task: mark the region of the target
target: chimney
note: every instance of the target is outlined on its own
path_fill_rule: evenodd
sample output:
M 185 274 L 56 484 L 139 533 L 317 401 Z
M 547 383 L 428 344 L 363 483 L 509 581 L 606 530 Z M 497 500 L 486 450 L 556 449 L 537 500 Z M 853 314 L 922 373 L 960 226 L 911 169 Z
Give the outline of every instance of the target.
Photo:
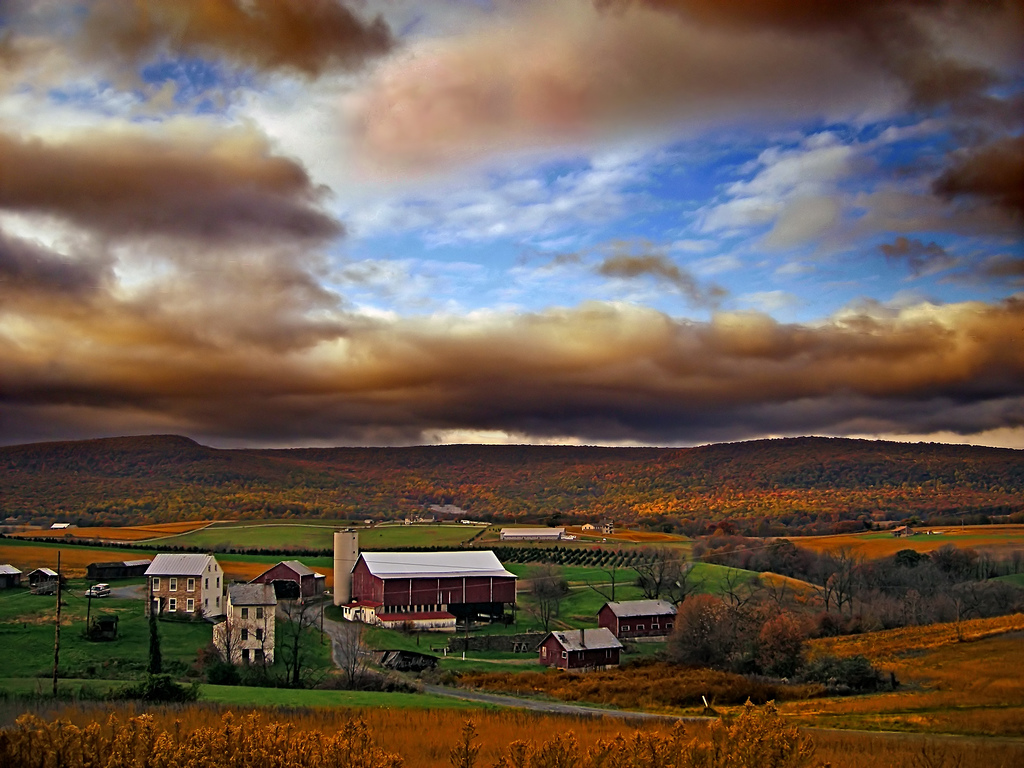
M 358 532 L 354 529 L 350 528 L 342 531 L 336 531 L 334 535 L 334 605 L 338 606 L 348 603 L 351 598 L 351 574 L 359 555 L 358 538 Z
M 585 639 L 585 628 L 581 628 L 580 633 L 580 643 L 582 648 L 584 649 L 586 648 Z

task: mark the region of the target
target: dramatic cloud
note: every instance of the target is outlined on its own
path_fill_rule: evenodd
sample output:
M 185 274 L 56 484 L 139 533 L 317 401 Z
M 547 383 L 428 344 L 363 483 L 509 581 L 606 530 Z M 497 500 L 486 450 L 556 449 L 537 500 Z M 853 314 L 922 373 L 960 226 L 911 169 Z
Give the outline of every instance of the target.
M 134 331 L 144 341 L 127 350 L 93 328 L 76 323 L 48 339 L 45 351 L 18 345 L 10 332 L 0 335 L 0 387 L 27 431 L 56 407 L 109 412 L 116 423 L 129 410 L 148 423 L 176 424 L 188 432 L 216 438 L 282 442 L 313 439 L 358 440 L 381 434 L 415 436 L 446 429 L 509 430 L 536 436 L 573 434 L 585 439 L 671 442 L 744 437 L 775 432 L 865 430 L 919 433 L 940 429 L 967 434 L 995 427 L 1024 427 L 1024 363 L 1020 335 L 1024 303 L 1012 299 L 994 307 L 975 303 L 951 306 L 919 305 L 893 310 L 874 305 L 841 313 L 821 325 L 782 324 L 761 313 L 722 313 L 707 323 L 674 320 L 650 309 L 603 304 L 524 315 L 495 314 L 472 320 L 442 317 L 386 321 L 353 320 L 345 331 L 312 347 L 274 354 L 265 347 L 234 345 L 198 351 L 185 336 L 160 333 L 156 317 Z M 61 362 L 59 369 L 36 363 L 41 355 Z
M 52 298 L 61 296 L 80 297 L 90 295 L 111 277 L 109 260 L 93 258 L 83 259 L 70 259 L 61 257 L 29 242 L 10 237 L 0 230 L 0 296 L 8 302 L 19 296 L 49 294 Z
M 166 235 L 218 240 L 279 238 L 317 240 L 341 234 L 341 225 L 317 207 L 322 193 L 313 186 L 305 170 L 295 161 L 275 156 L 264 138 L 245 128 L 220 133 L 183 125 L 158 137 L 132 127 L 81 132 L 65 140 L 28 139 L 0 132 L 0 209 L 57 216 L 111 236 Z
M 891 109 L 905 96 L 924 106 L 951 104 L 971 114 L 999 107 L 986 90 L 1016 63 L 1014 52 L 1022 41 L 1018 2 L 979 4 L 956 0 L 848 3 L 789 2 L 607 1 L 564 0 L 540 5 L 469 35 L 419 44 L 384 66 L 365 95 L 361 113 L 363 146 L 383 165 L 418 167 L 521 144 L 586 140 L 629 125 L 666 124 L 694 128 L 753 119 L 782 121 L 814 116 L 830 117 Z M 957 58 L 941 44 L 955 25 L 964 45 Z
M 349 69 L 360 66 L 366 59 L 384 53 L 394 45 L 390 30 L 380 17 L 366 22 L 341 0 L 94 0 L 87 19 L 88 44 L 94 56 L 101 58 L 116 55 L 130 61 L 142 61 L 161 54 L 228 58 L 244 65 L 266 70 L 285 69 L 314 77 L 331 68 Z
M 935 181 L 934 189 L 939 194 L 951 197 L 964 196 L 981 198 L 1016 214 L 1024 224 L 1024 136 L 1000 140 L 976 149 L 957 152 L 954 156 L 950 167 Z
M 660 254 L 648 254 L 634 255 L 626 253 L 618 253 L 602 260 L 596 267 L 598 274 L 608 277 L 631 279 L 646 276 L 668 282 L 686 296 L 694 305 L 705 306 L 714 304 L 724 296 L 725 292 L 717 286 L 711 286 L 705 290 L 692 275 L 684 271 L 667 257 Z

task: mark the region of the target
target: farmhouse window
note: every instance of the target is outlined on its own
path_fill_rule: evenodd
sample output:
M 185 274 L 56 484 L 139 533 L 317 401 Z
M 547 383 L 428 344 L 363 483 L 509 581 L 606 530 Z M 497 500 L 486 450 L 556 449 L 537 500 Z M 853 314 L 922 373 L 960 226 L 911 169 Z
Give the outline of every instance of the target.
M 215 598 L 215 604 L 219 609 L 220 603 L 220 598 L 219 596 Z
M 248 628 L 242 628 L 241 631 L 241 640 L 246 641 L 249 639 L 249 632 Z
M 256 619 L 263 619 L 264 617 L 264 611 L 263 607 L 257 607 L 256 610 Z
M 160 590 L 160 577 L 153 577 L 152 582 L 152 588 L 154 592 Z
M 255 659 L 256 661 L 261 663 L 264 661 L 265 655 L 263 649 L 256 649 L 254 653 Z
M 220 576 L 216 577 L 216 587 L 219 588 L 220 586 Z
M 186 591 L 191 592 L 195 591 L 196 582 L 195 578 L 188 578 L 187 580 Z
M 174 577 L 169 577 L 169 590 L 173 592 L 173 591 L 177 591 L 177 579 Z
M 242 659 L 245 664 L 248 664 L 250 659 L 250 653 L 249 649 L 242 649 Z
M 187 612 L 195 612 L 195 602 L 194 598 L 187 598 Z
M 168 612 L 176 612 L 176 606 L 177 602 L 176 598 L 169 598 L 168 603 Z
M 249 609 L 246 607 L 242 607 L 241 610 L 241 618 L 244 619 L 248 619 L 249 617 Z
M 260 627 L 255 630 L 255 636 L 257 641 L 262 641 L 263 639 L 263 631 Z
M 208 577 L 204 579 L 204 589 L 209 589 L 209 581 Z

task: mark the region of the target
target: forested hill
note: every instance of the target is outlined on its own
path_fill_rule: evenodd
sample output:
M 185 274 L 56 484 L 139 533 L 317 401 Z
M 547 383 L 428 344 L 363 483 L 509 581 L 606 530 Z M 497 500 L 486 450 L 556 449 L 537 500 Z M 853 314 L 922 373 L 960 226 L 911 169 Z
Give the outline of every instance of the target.
M 455 446 L 265 450 L 218 450 L 179 436 L 152 436 L 0 447 L 0 513 L 4 517 L 69 520 L 87 525 L 182 519 L 287 516 L 344 517 L 395 517 L 418 511 L 431 504 L 456 504 L 471 517 L 498 520 L 579 520 L 610 516 L 621 522 L 635 521 L 690 531 L 712 521 L 732 519 L 746 529 L 861 520 L 882 515 L 898 520 L 913 513 L 924 518 L 969 514 L 1002 515 L 1024 511 L 1024 451 L 959 446 L 819 438 L 765 440 L 680 449 L 523 446 Z

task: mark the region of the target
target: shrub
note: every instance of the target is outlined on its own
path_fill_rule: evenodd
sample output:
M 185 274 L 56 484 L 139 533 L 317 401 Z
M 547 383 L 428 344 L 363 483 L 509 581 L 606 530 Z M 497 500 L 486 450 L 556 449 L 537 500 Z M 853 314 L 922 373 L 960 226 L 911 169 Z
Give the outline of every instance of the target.
M 133 686 L 129 686 L 110 693 L 109 697 L 114 700 L 121 699 L 132 699 L 150 702 L 172 702 L 176 703 L 197 701 L 199 693 L 198 682 L 187 686 L 176 683 L 170 675 L 162 674 L 148 676 L 145 680 Z
M 813 661 L 804 668 L 800 675 L 801 681 L 821 683 L 832 693 L 855 693 L 879 690 L 887 685 L 882 673 L 874 667 L 865 656 L 856 655 L 844 658 L 832 656 L 823 656 Z

